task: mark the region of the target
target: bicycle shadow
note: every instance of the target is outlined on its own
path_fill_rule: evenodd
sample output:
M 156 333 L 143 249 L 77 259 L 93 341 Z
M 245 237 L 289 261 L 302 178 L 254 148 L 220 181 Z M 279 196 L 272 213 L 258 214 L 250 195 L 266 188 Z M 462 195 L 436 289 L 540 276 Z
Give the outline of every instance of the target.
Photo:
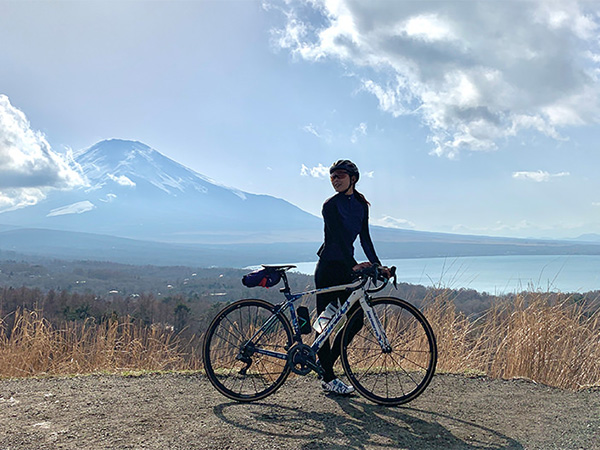
M 445 414 L 407 406 L 395 407 L 385 407 L 371 403 L 364 399 L 357 397 L 344 398 L 339 396 L 335 400 L 346 414 L 350 416 L 358 422 L 367 426 L 379 420 L 375 427 L 380 427 L 381 422 L 392 424 L 396 424 L 396 430 L 388 429 L 385 433 L 401 431 L 401 435 L 396 435 L 398 446 L 414 449 L 431 449 L 434 444 L 435 448 L 462 449 L 520 449 L 524 448 L 519 442 L 497 431 L 470 421 L 461 419 Z M 469 437 L 464 440 L 450 430 L 460 430 L 460 435 Z M 432 419 L 425 419 L 428 415 Z
M 265 403 L 242 404 L 234 402 L 220 404 L 213 408 L 214 415 L 224 422 L 243 430 L 268 436 L 289 443 L 288 448 L 298 448 L 302 450 L 331 449 L 341 449 L 364 450 L 368 448 L 395 449 L 399 448 L 422 449 L 438 448 L 475 450 L 480 449 L 523 449 L 522 444 L 498 432 L 471 422 L 430 411 L 404 407 L 391 408 L 373 404 L 358 397 L 341 398 L 333 399 L 342 408 L 340 414 L 325 412 L 306 411 L 292 407 Z M 460 435 L 469 437 L 464 440 L 450 429 L 460 430 Z M 428 415 L 432 419 L 425 419 Z

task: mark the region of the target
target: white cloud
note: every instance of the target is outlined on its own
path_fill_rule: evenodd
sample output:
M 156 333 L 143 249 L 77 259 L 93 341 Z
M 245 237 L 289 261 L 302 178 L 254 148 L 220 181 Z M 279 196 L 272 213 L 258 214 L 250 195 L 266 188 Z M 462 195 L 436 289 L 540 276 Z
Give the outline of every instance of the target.
M 545 239 L 554 234 L 558 237 L 560 234 L 569 235 L 572 231 L 581 227 L 581 224 L 574 224 L 560 220 L 551 223 L 545 222 L 536 222 L 528 220 L 519 220 L 514 222 L 508 223 L 501 221 L 485 226 L 475 226 L 459 224 L 452 227 L 451 232 L 456 233 L 495 236 L 505 236 L 509 235 L 514 237 L 529 238 L 535 237 Z
M 369 172 L 365 172 L 364 171 L 363 176 L 369 178 L 374 178 L 374 171 L 370 171 Z
M 96 208 L 94 204 L 89 201 L 83 201 L 75 203 L 69 205 L 51 210 L 47 217 L 51 217 L 70 214 L 79 214 L 90 211 Z
M 527 180 L 537 182 L 547 182 L 551 180 L 551 179 L 565 177 L 571 174 L 568 172 L 563 172 L 552 174 L 546 171 L 539 170 L 537 171 L 522 171 L 514 172 L 512 176 L 513 178 L 523 180 Z
M 28 188 L 4 189 L 0 189 L 0 213 L 34 205 L 46 196 L 45 190 L 37 188 Z
M 304 131 L 317 137 L 321 137 L 314 125 L 311 123 L 303 127 L 303 129 Z
M 324 166 L 320 162 L 319 165 L 314 167 L 310 168 L 303 164 L 302 163 L 300 175 L 303 176 L 310 176 L 316 178 L 327 178 L 329 175 L 329 168 Z
M 331 142 L 332 138 L 332 131 L 324 127 L 320 127 L 311 123 L 301 128 L 302 130 L 314 136 L 327 142 Z
M 402 23 L 398 29 L 399 32 L 416 39 L 421 39 L 425 41 L 430 42 L 449 40 L 454 40 L 455 36 L 450 26 L 436 14 L 424 14 L 410 17 L 403 23 Z
M 408 220 L 404 219 L 400 219 L 389 216 L 385 216 L 373 222 L 377 225 L 390 228 L 407 229 L 413 229 L 417 226 L 412 222 Z
M 101 198 L 98 200 L 105 203 L 109 203 L 113 201 L 117 198 L 117 195 L 110 193 L 109 193 L 104 197 L 106 198 Z
M 359 136 L 366 136 L 367 134 L 367 124 L 365 123 L 360 123 L 353 131 L 351 138 L 351 143 L 356 143 L 358 140 Z
M 599 207 L 600 207 L 600 202 L 592 202 L 592 206 Z
M 311 61 L 336 60 L 352 67 L 363 89 L 377 98 L 381 109 L 395 116 L 417 114 L 430 131 L 434 154 L 455 158 L 464 150 L 495 150 L 497 141 L 528 129 L 559 139 L 562 127 L 600 122 L 600 43 L 597 37 L 600 30 L 600 5 L 595 2 L 562 1 L 444 2 L 359 1 L 355 0 L 286 0 L 283 7 L 286 24 L 274 33 L 279 47 L 289 50 L 295 57 Z
M 35 204 L 46 197 L 48 191 L 52 189 L 70 189 L 85 184 L 83 176 L 77 169 L 70 153 L 64 156 L 53 151 L 42 133 L 32 130 L 25 114 L 13 106 L 6 95 L 0 95 L 0 212 L 17 209 Z
M 132 187 L 136 187 L 136 183 L 124 175 L 118 176 L 113 175 L 115 174 L 108 174 L 108 177 L 113 181 L 122 186 Z

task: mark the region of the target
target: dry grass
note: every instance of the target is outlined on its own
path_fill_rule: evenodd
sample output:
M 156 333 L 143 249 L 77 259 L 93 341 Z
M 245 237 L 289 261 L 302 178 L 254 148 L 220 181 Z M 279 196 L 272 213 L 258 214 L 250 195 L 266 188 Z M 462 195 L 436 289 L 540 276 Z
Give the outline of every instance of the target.
M 157 325 L 147 327 L 137 324 L 126 318 L 99 323 L 89 320 L 82 323 L 69 322 L 60 327 L 53 326 L 37 312 L 29 311 L 17 311 L 11 320 L 0 320 L 0 377 L 22 377 L 27 376 L 89 373 L 102 371 L 111 372 L 122 372 L 130 370 L 182 370 L 199 368 L 199 358 L 183 354 L 180 342 L 173 336 L 173 332 Z
M 469 319 L 457 311 L 452 301 L 444 296 L 436 297 L 425 308 L 424 312 L 434 329 L 437 338 L 439 354 L 438 370 L 456 373 L 481 373 L 494 378 L 525 378 L 547 385 L 575 390 L 593 386 L 600 386 L 600 310 L 586 311 L 585 306 L 572 304 L 568 298 L 555 302 L 550 294 L 541 294 L 518 295 L 513 301 L 498 303 L 476 320 Z
M 600 310 L 588 311 L 584 305 L 573 304 L 568 298 L 558 301 L 551 294 L 530 294 L 518 296 L 514 300 L 499 303 L 475 320 L 457 311 L 452 299 L 443 293 L 425 303 L 424 312 L 435 331 L 439 351 L 438 371 L 457 373 L 479 373 L 495 378 L 527 378 L 547 385 L 576 390 L 587 387 L 600 385 Z M 83 323 L 67 323 L 60 327 L 53 326 L 36 312 L 24 311 L 7 320 L 0 320 L 0 377 L 86 373 L 103 371 L 114 372 L 149 370 L 196 370 L 202 368 L 199 354 L 183 351 L 189 346 L 182 342 L 168 329 L 155 325 L 147 327 L 133 322 L 127 318 L 100 323 L 89 320 Z

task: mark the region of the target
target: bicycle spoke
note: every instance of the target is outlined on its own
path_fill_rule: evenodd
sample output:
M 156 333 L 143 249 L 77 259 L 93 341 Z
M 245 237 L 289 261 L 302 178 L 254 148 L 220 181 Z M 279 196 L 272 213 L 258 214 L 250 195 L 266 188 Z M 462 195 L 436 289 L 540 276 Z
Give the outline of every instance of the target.
M 373 339 L 368 338 L 370 337 L 360 335 L 362 336 L 361 337 L 361 338 L 366 341 L 371 342 L 377 346 L 378 347 L 380 347 L 379 341 L 376 338 L 371 331 L 371 337 L 372 335 Z
M 379 367 L 379 373 L 375 375 L 374 376 L 375 380 L 372 386 L 371 391 L 375 392 L 376 390 L 375 388 L 379 380 L 379 376 L 377 375 L 380 375 L 383 367 L 384 367 L 386 358 L 386 355 L 384 355 L 383 358 L 383 365 Z
M 371 355 L 367 355 L 361 359 L 353 359 L 353 363 L 359 367 L 362 367 L 362 365 L 365 361 L 370 360 L 376 356 Z M 380 353 L 379 355 L 383 354 L 384 353 Z
M 394 371 L 395 377 L 397 378 L 398 382 L 399 385 L 403 396 L 405 395 L 404 384 L 404 383 L 400 377 L 400 374 L 397 372 L 399 371 Z
M 415 366 L 416 366 L 424 370 L 428 369 L 427 368 L 427 366 L 424 366 L 412 360 L 401 355 L 397 355 L 401 358 L 406 361 L 407 361 Z
M 405 373 L 407 377 L 411 379 L 415 385 L 416 385 L 420 384 L 414 380 L 414 379 L 408 371 L 401 366 L 403 365 L 398 364 L 398 367 Z M 390 356 L 391 359 L 394 359 L 392 358 L 394 357 Z
M 240 340 L 243 341 L 247 340 L 240 330 L 238 329 L 240 325 L 234 322 L 232 322 L 227 316 L 223 318 L 230 324 L 230 329 L 229 327 L 228 331 L 231 330 L 237 331 L 240 337 Z M 234 336 L 236 335 L 234 333 L 230 333 Z
M 387 370 L 386 372 L 385 380 L 386 390 L 386 396 L 388 397 L 390 396 L 389 387 L 388 379 L 387 374 Z M 387 358 L 386 359 L 387 361 Z M 386 367 L 387 369 L 387 366 Z
M 219 333 L 214 335 L 218 337 L 221 339 L 225 342 L 229 344 L 233 347 L 235 347 L 239 349 L 240 345 L 240 343 L 238 342 L 231 342 L 229 339 L 224 337 Z M 230 333 L 228 329 L 223 330 L 232 336 L 235 337 L 232 333 Z
M 239 362 L 236 358 L 239 352 L 237 351 L 233 351 L 233 350 L 220 357 L 218 361 L 223 361 L 219 364 L 222 365 L 226 365 L 225 363 L 229 361 L 231 366 L 235 365 L 236 362 Z
M 272 384 L 275 380 L 272 377 L 270 373 L 270 372 L 267 371 L 266 368 L 265 364 L 261 361 L 263 360 L 261 360 L 257 361 L 257 365 L 258 364 L 265 368 L 266 369 L 262 372 L 261 373 L 268 376 Z
M 383 355 L 383 352 L 376 357 L 376 358 L 371 364 L 364 372 L 362 378 L 361 376 L 361 380 L 365 375 L 369 374 L 369 370 L 374 366 L 375 362 L 381 358 L 381 355 Z M 359 380 L 360 382 L 360 379 Z

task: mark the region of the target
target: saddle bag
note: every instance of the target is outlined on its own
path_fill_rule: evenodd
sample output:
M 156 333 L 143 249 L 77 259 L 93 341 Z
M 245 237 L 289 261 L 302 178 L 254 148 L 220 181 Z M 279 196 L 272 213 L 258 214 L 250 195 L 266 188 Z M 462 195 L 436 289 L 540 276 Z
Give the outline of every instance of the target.
M 271 269 L 265 268 L 258 270 L 254 271 L 243 276 L 242 280 L 242 284 L 247 287 L 255 287 L 259 286 L 267 288 L 274 286 L 280 282 L 281 278 L 281 272 Z

